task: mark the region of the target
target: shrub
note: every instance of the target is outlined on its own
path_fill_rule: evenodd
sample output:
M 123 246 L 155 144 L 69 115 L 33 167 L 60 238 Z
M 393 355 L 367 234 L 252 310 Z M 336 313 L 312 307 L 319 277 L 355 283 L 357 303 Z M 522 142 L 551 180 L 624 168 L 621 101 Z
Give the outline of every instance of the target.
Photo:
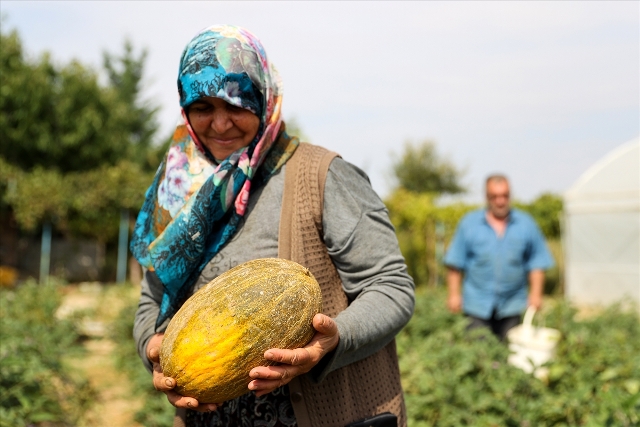
M 445 269 L 442 263 L 443 252 L 449 243 L 461 218 L 476 207 L 459 203 L 446 206 L 436 206 L 435 201 L 435 195 L 427 193 L 417 193 L 399 188 L 384 201 L 390 213 L 390 219 L 395 228 L 401 250 L 407 264 L 409 273 L 419 285 L 428 284 L 432 286 L 440 284 L 445 274 Z
M 71 353 L 82 351 L 82 347 L 78 344 L 79 335 L 72 321 L 56 319 L 55 314 L 61 300 L 58 285 L 39 285 L 34 282 L 28 282 L 15 290 L 1 289 L 0 295 L 0 426 L 39 425 L 44 422 L 48 426 L 73 426 L 87 409 L 95 394 L 86 380 L 70 370 L 62 361 L 63 357 Z
M 620 310 L 614 307 L 586 321 L 575 321 L 575 309 L 563 302 L 553 305 L 543 317 L 547 326 L 559 329 L 563 334 L 555 360 L 549 364 L 549 376 L 546 383 L 507 364 L 508 348 L 493 337 L 480 331 L 467 332 L 465 318 L 446 311 L 445 296 L 443 291 L 426 290 L 418 294 L 414 317 L 398 337 L 397 342 L 410 426 L 606 426 L 640 426 L 640 323 L 637 314 Z
M 561 196 L 553 193 L 544 193 L 528 204 L 515 202 L 514 206 L 529 213 L 534 219 L 547 239 L 556 239 L 560 237 L 561 233 L 560 219 L 563 209 L 563 200 Z

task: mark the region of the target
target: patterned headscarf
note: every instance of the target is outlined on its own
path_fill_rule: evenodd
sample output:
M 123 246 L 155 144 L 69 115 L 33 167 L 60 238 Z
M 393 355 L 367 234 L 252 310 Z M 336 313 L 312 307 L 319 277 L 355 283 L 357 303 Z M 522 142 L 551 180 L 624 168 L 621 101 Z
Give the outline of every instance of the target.
M 165 288 L 156 327 L 172 316 L 187 298 L 193 285 L 205 266 L 234 234 L 246 210 L 251 187 L 265 183 L 291 156 L 298 145 L 298 140 L 287 135 L 281 120 L 282 85 L 277 71 L 269 61 L 259 40 L 245 29 L 231 26 L 212 26 L 199 33 L 185 48 L 180 63 L 178 85 L 184 123 L 178 126 L 167 154 L 146 194 L 132 237 L 131 250 L 141 265 L 155 272 Z M 185 109 L 192 103 L 205 96 L 220 98 L 233 105 L 249 110 L 260 118 L 260 125 L 256 136 L 248 146 L 237 150 L 218 164 L 190 127 Z

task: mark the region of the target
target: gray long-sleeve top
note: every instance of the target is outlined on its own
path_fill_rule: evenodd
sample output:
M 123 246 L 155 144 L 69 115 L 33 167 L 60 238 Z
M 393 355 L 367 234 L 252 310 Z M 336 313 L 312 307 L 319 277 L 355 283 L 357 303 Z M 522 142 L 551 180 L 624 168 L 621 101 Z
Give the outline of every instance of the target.
M 323 238 L 333 262 L 337 269 L 350 305 L 336 317 L 340 338 L 337 348 L 324 359 L 312 373 L 315 381 L 321 381 L 329 372 L 371 355 L 389 343 L 412 316 L 414 305 L 414 283 L 409 275 L 385 206 L 372 188 L 365 172 L 337 157 L 331 163 L 325 185 L 323 215 Z M 234 236 L 206 266 L 194 287 L 194 292 L 221 274 L 239 264 L 257 258 L 278 257 L 278 233 L 286 166 L 250 197 L 247 212 Z M 144 271 L 141 295 L 134 326 L 134 336 L 140 356 L 150 371 L 151 365 L 146 356 L 147 343 L 155 333 L 165 331 L 168 320 L 156 330 L 155 325 L 162 296 L 162 286 L 154 272 Z

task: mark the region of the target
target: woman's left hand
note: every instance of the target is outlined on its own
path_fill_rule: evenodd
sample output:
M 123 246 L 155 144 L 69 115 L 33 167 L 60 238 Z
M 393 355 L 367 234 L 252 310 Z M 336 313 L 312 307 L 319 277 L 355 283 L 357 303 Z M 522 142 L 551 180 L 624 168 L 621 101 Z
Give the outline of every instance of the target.
M 252 379 L 247 388 L 256 392 L 257 397 L 266 394 L 288 383 L 296 376 L 309 372 L 326 354 L 335 349 L 339 341 L 339 334 L 337 325 L 333 319 L 323 314 L 319 313 L 314 316 L 312 323 L 316 333 L 305 347 L 291 350 L 283 349 L 268 349 L 263 356 L 268 360 L 280 363 L 275 366 L 263 366 L 252 369 L 249 374 Z

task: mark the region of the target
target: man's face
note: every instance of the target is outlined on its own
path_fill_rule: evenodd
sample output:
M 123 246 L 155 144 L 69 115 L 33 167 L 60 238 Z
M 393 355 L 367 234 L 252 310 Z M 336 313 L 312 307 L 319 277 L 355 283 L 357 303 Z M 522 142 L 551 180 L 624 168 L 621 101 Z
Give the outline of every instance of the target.
M 488 183 L 486 187 L 487 201 L 489 210 L 494 217 L 501 219 L 505 218 L 509 214 L 510 206 L 509 199 L 510 201 L 510 193 L 508 181 L 493 181 L 493 180 Z

